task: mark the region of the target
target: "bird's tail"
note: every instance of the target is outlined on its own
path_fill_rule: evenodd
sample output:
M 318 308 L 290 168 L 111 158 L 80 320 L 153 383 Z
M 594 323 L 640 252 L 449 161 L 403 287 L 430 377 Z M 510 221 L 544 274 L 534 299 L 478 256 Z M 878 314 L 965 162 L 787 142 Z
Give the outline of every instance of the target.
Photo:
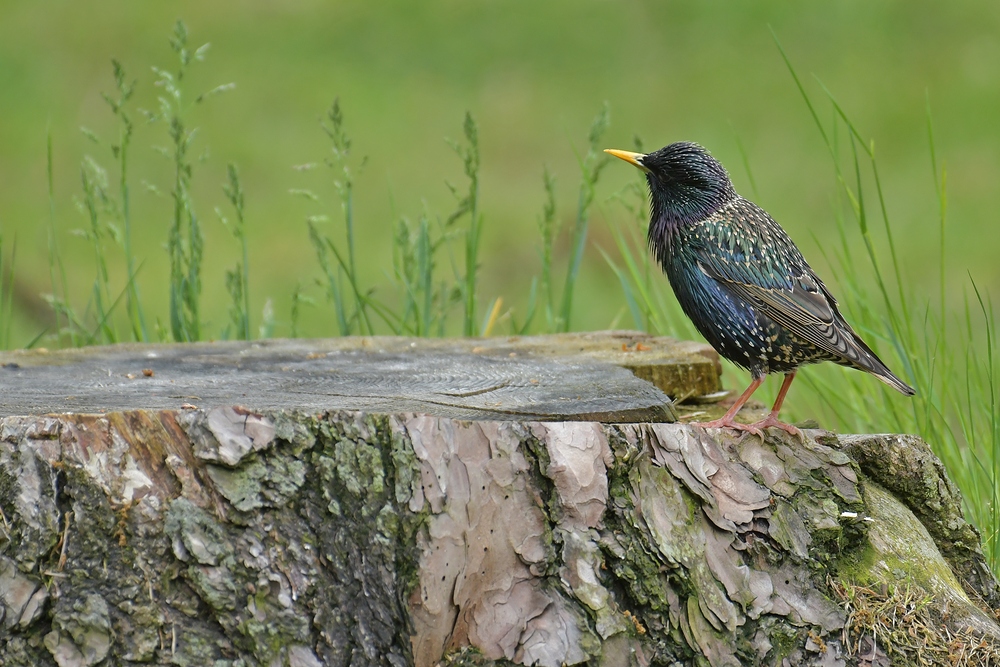
M 882 372 L 873 371 L 872 373 L 879 379 L 904 395 L 911 396 L 915 395 L 915 390 L 896 376 L 887 368 L 883 365 Z
M 896 376 L 874 352 L 855 334 L 854 340 L 858 348 L 864 352 L 852 365 L 873 375 L 894 389 L 907 396 L 915 395 L 915 390 Z

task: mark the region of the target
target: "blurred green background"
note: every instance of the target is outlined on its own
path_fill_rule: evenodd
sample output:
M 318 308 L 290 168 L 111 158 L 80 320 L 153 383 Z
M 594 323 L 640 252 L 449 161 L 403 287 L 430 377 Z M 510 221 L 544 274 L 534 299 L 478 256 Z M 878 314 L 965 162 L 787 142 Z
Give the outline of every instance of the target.
M 822 248 L 834 240 L 835 181 L 830 157 L 767 29 L 772 25 L 826 120 L 833 115 L 812 72 L 832 91 L 863 134 L 875 140 L 882 180 L 908 280 L 929 292 L 936 289 L 938 211 L 927 138 L 926 99 L 933 111 L 938 156 L 948 171 L 948 267 L 957 296 L 970 272 L 987 290 L 1000 287 L 995 224 L 1000 165 L 1000 2 L 881 2 L 793 3 L 548 1 L 498 0 L 491 2 L 73 2 L 0 2 L 0 225 L 6 261 L 16 236 L 14 347 L 26 344 L 52 322 L 41 294 L 48 293 L 46 135 L 51 131 L 54 153 L 55 215 L 60 251 L 79 303 L 85 304 L 95 271 L 88 241 L 71 234 L 87 222 L 73 201 L 80 193 L 80 160 L 91 153 L 115 175 L 109 144 L 118 129 L 100 93 L 114 91 L 110 58 L 117 58 L 137 84 L 135 106 L 156 109 L 153 66 L 175 69 L 168 38 L 178 17 L 187 22 L 193 46 L 211 42 L 208 58 L 191 69 L 187 89 L 195 93 L 232 81 L 237 88 L 193 109 L 189 121 L 200 128 L 193 152 L 208 155 L 196 168 L 194 197 L 206 234 L 203 313 L 210 336 L 227 324 L 224 271 L 235 263 L 239 248 L 212 210 L 227 207 L 221 189 L 228 161 L 240 166 L 247 197 L 252 328 L 256 332 L 266 300 L 273 304 L 277 335 L 285 335 L 292 293 L 300 282 L 319 304 L 303 311 L 300 335 L 334 335 L 334 320 L 313 280 L 320 275 L 304 224 L 307 214 L 339 210 L 327 169 L 303 174 L 292 166 L 324 159 L 330 148 L 317 120 L 339 95 L 356 154 L 369 156 L 355 189 L 360 267 L 365 284 L 382 284 L 391 266 L 391 227 L 401 215 L 415 217 L 425 210 L 446 215 L 455 202 L 444 181 L 461 182 L 461 164 L 444 139 L 459 139 L 466 110 L 479 122 L 482 158 L 481 191 L 484 228 L 480 304 L 502 294 L 506 307 L 522 308 L 539 262 L 537 223 L 543 202 L 542 165 L 556 174 L 560 218 L 569 226 L 576 206 L 579 156 L 586 150 L 587 128 L 605 100 L 612 110 L 606 145 L 630 149 L 637 134 L 650 149 L 678 140 L 698 140 L 729 166 L 738 190 L 752 194 L 736 138 L 744 145 L 762 203 L 789 232 L 821 274 L 828 274 Z M 166 321 L 168 273 L 165 242 L 172 205 L 139 185 L 144 181 L 170 193 L 170 163 L 153 148 L 169 144 L 164 123 L 147 125 L 137 113 L 131 160 L 136 254 L 144 264 L 138 278 L 147 313 Z M 597 248 L 614 251 L 606 220 L 626 215 L 610 197 L 637 177 L 635 171 L 615 163 L 602 172 L 572 324 L 576 330 L 631 325 L 617 281 Z M 290 188 L 311 188 L 326 199 L 321 206 L 289 195 Z M 122 286 L 124 272 L 118 252 L 108 253 L 113 283 Z M 104 140 L 97 146 L 78 130 L 87 126 Z

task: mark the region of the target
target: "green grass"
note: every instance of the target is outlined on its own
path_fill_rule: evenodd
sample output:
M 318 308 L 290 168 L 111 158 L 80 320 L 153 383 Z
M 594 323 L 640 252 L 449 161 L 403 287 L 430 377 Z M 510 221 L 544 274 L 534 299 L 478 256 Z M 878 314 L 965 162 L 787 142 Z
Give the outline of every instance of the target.
M 235 268 L 226 272 L 225 283 L 231 299 L 229 326 L 223 331 L 222 338 L 227 339 L 231 337 L 243 340 L 251 340 L 249 281 L 249 256 L 244 213 L 245 198 L 237 167 L 231 163 L 227 169 L 228 183 L 223 187 L 223 191 L 233 208 L 236 219 L 231 223 L 217 208 L 217 214 L 224 225 L 230 228 L 241 249 L 241 259 L 237 261 Z
M 346 242 L 346 260 L 331 237 L 321 232 L 320 225 L 330 220 L 326 214 L 310 215 L 306 220 L 309 231 L 309 236 L 326 279 L 326 294 L 333 306 L 340 335 L 373 333 L 366 296 L 361 293 L 358 284 L 354 227 L 354 171 L 350 165 L 351 142 L 344 128 L 344 120 L 339 101 L 335 101 L 327 113 L 326 121 L 320 125 L 331 141 L 331 154 L 325 161 L 325 165 L 334 171 L 333 185 L 343 214 Z M 302 189 L 291 192 L 318 202 L 320 198 L 308 190 Z M 364 167 L 363 159 L 356 169 L 359 173 Z
M 16 256 L 16 241 L 12 246 L 5 266 L 3 239 L 0 235 L 0 324 L 0 343 L 3 349 L 9 349 L 11 341 L 11 327 L 13 320 L 13 307 L 14 303 L 12 291 L 14 284 L 14 263 Z
M 540 155 L 531 198 L 538 208 L 528 233 L 516 233 L 518 250 L 491 247 L 510 220 L 494 210 L 484 178 L 494 168 L 483 150 L 484 136 L 492 132 L 468 114 L 447 133 L 458 132 L 445 173 L 459 173 L 461 180 L 446 187 L 453 201 L 428 196 L 415 215 L 397 210 L 395 181 L 388 179 L 390 219 L 378 223 L 358 193 L 371 188 L 373 162 L 348 133 L 354 119 L 337 100 L 322 117 L 312 143 L 324 147 L 316 160 L 299 162 L 286 189 L 303 218 L 296 226 L 261 227 L 263 179 L 229 164 L 221 185 L 212 171 L 205 102 L 234 86 L 202 87 L 196 76 L 208 46 L 190 49 L 188 31 L 178 22 L 170 40 L 173 68 L 154 68 L 156 111 L 143 111 L 134 94 L 145 78 L 130 79 L 117 61 L 112 68 L 113 93 L 103 97 L 111 112 L 110 142 L 89 129 L 75 197 L 90 267 L 82 268 L 79 244 L 65 232 L 69 215 L 55 185 L 59 148 L 49 132 L 45 162 L 48 225 L 44 226 L 50 325 L 17 314 L 15 288 L 15 235 L 0 236 L 0 344 L 65 346 L 113 342 L 374 333 L 423 336 L 543 333 L 617 324 L 690 338 L 696 336 L 645 248 L 646 198 L 644 184 L 635 178 L 604 188 L 605 145 L 610 145 L 610 108 L 605 104 L 591 123 L 583 149 L 576 154 L 575 208 L 561 216 L 560 181 Z M 832 178 L 829 230 L 816 227 L 815 252 L 805 252 L 839 295 L 847 318 L 895 370 L 918 390 L 913 400 L 900 397 L 867 375 L 826 365 L 803 371 L 788 403 L 788 416 L 815 419 L 834 430 L 914 432 L 930 441 L 965 494 L 969 516 L 984 532 L 988 559 L 995 570 L 1000 564 L 1000 426 L 996 412 L 995 318 L 988 292 L 969 277 L 955 278 L 958 262 L 946 249 L 958 245 L 949 222 L 948 173 L 940 162 L 929 110 L 926 115 L 925 185 L 935 198 L 934 253 L 911 253 L 913 226 L 890 221 L 889 210 L 898 208 L 881 176 L 874 148 L 821 83 L 824 101 L 817 105 L 786 58 L 793 82 L 820 137 Z M 773 177 L 761 176 L 761 151 L 731 129 L 754 198 L 768 200 Z M 255 279 L 259 272 L 273 275 L 268 250 L 282 245 L 297 248 L 285 294 Z M 148 179 L 134 174 L 139 132 L 155 134 L 163 160 Z M 227 206 L 216 208 L 218 226 L 202 224 L 200 202 L 221 195 Z M 497 265 L 511 265 L 517 279 L 503 285 L 496 280 Z M 726 385 L 743 386 L 746 377 L 728 368 Z M 143 215 L 137 215 L 133 192 L 144 194 Z M 149 294 L 163 284 L 167 302 Z M 248 144 L 267 143 L 268 136 L 249 136 Z M 165 262 L 148 249 L 165 246 Z M 33 323 L 17 335 L 15 321 Z M 167 221 L 159 227 L 139 223 L 149 219 Z
M 609 162 L 609 158 L 601 150 L 601 143 L 610 123 L 610 111 L 606 102 L 600 114 L 596 117 L 589 132 L 587 154 L 580 159 L 581 183 L 578 196 L 577 211 L 573 227 L 571 242 L 572 253 L 564 285 L 559 318 L 557 324 L 557 331 L 569 331 L 572 327 L 572 314 L 574 303 L 574 287 L 579 279 L 579 274 L 587 241 L 590 221 L 590 210 L 595 198 L 596 188 L 601 171 Z

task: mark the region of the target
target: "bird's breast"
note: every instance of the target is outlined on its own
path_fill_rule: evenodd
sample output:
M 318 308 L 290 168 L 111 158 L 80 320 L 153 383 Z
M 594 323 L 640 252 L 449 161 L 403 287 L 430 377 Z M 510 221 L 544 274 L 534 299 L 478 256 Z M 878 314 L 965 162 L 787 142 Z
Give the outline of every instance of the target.
M 705 339 L 724 357 L 753 372 L 766 373 L 771 352 L 772 336 L 754 308 L 729 290 L 705 271 L 691 242 L 682 231 L 677 231 L 664 245 L 664 256 L 661 264 L 682 309 Z

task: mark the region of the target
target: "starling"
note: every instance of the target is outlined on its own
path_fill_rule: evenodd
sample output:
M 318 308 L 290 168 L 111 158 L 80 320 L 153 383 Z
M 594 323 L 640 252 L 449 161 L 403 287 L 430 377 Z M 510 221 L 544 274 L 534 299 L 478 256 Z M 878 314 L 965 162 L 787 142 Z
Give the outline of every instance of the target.
M 684 312 L 713 347 L 724 357 L 750 372 L 752 383 L 721 419 L 700 424 L 705 427 L 729 427 L 761 435 L 764 428 L 774 426 L 800 437 L 796 427 L 779 421 L 778 412 L 800 365 L 828 361 L 866 371 L 907 396 L 916 392 L 894 375 L 844 320 L 831 293 L 813 271 L 789 236 L 763 209 L 737 194 L 723 165 L 695 143 L 679 142 L 647 154 L 611 149 L 605 151 L 645 171 L 651 199 L 648 245 L 666 274 Z M 769 416 L 753 424 L 738 423 L 733 418 L 769 373 L 786 375 Z

